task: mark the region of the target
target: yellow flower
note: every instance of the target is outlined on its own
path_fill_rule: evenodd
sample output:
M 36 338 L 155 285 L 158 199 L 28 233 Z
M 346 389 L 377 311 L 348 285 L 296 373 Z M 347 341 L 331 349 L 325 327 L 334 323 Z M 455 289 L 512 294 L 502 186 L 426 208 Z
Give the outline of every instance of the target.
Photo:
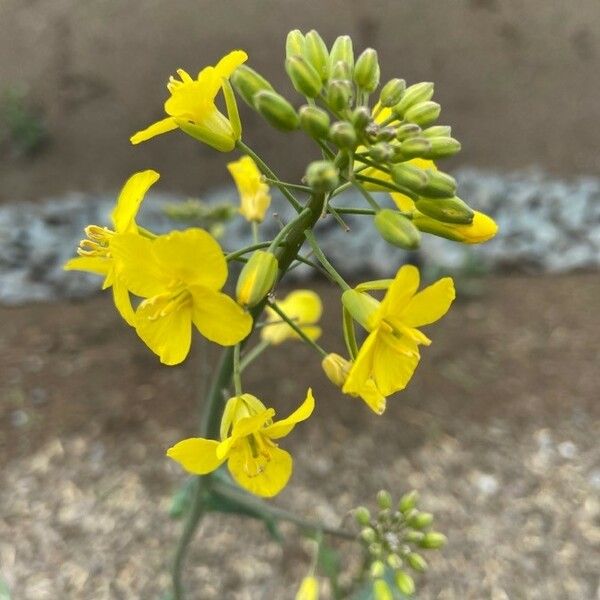
M 399 269 L 395 278 L 391 283 L 382 302 L 378 302 L 368 295 L 351 290 L 344 292 L 343 298 L 345 306 L 349 306 L 348 300 L 363 300 L 363 314 L 359 315 L 361 323 L 370 333 L 360 349 L 343 387 L 343 393 L 360 394 L 367 382 L 371 379 L 381 394 L 387 396 L 406 387 L 420 359 L 418 345 L 428 345 L 432 342 L 417 328 L 437 321 L 446 313 L 455 297 L 455 292 L 452 279 L 448 277 L 443 278 L 417 293 L 420 278 L 418 269 L 410 265 L 405 265 Z
M 259 399 L 249 394 L 244 394 L 229 399 L 224 410 L 221 426 L 221 441 L 199 438 L 191 438 L 180 441 L 167 451 L 167 456 L 178 462 L 186 471 L 200 476 L 213 472 L 226 461 L 231 475 L 241 487 L 258 496 L 269 497 L 275 496 L 285 487 L 292 473 L 292 456 L 287 452 L 279 448 L 275 441 L 289 434 L 298 422 L 306 420 L 311 414 L 314 408 L 314 399 L 310 388 L 303 403 L 288 417 L 279 421 L 273 421 L 275 412 L 272 408 L 267 409 Z
M 294 600 L 318 600 L 319 596 L 319 585 L 318 580 L 315 576 L 307 576 L 303 579 Z
M 298 290 L 291 293 L 276 305 L 313 341 L 319 338 L 321 334 L 321 328 L 316 325 L 322 314 L 322 303 L 318 295 L 310 290 Z M 261 331 L 261 338 L 273 345 L 278 345 L 288 339 L 301 339 L 289 324 L 285 323 L 273 309 L 267 307 L 267 322 Z
M 171 365 L 181 363 L 188 354 L 191 342 L 192 324 L 209 340 L 225 346 L 236 344 L 247 336 L 251 329 L 252 319 L 235 301 L 220 291 L 227 279 L 227 264 L 220 246 L 208 232 L 197 228 L 191 228 L 184 231 L 175 231 L 152 240 L 138 235 L 128 234 L 118 235 L 111 243 L 111 252 L 120 263 L 119 275 L 131 293 L 146 299 L 141 302 L 134 314 L 134 325 L 139 336 L 164 364 Z
M 138 234 L 138 228 L 135 221 L 137 213 L 147 191 L 161 176 L 151 169 L 133 174 L 122 188 L 111 216 L 113 229 L 90 224 L 85 230 L 87 239 L 81 241 L 80 246 L 77 251 L 79 256 L 68 261 L 64 266 L 64 270 L 77 270 L 90 272 L 105 276 L 102 289 L 112 288 L 115 306 L 128 324 L 133 325 L 134 314 L 127 288 L 118 275 L 118 269 L 111 251 L 111 242 L 117 235 L 126 233 L 133 234 Z
M 247 156 L 245 156 L 236 161 L 228 163 L 227 167 L 231 174 L 237 187 L 240 197 L 240 213 L 249 221 L 262 222 L 271 202 L 271 197 L 269 193 L 269 186 L 261 179 L 262 175 L 253 159 Z
M 167 87 L 171 95 L 165 103 L 164 107 L 168 117 L 151 125 L 147 128 L 134 134 L 130 139 L 134 145 L 156 136 L 179 128 L 189 135 L 221 151 L 229 151 L 233 149 L 237 140 L 241 138 L 241 126 L 234 95 L 229 82 L 229 78 L 236 68 L 247 60 L 247 54 L 241 50 L 234 50 L 221 59 L 216 66 L 209 66 L 200 71 L 195 81 L 184 69 L 178 69 L 179 80 L 171 76 Z M 215 105 L 215 99 L 220 89 L 223 89 L 228 116 L 223 115 Z
M 335 353 L 330 353 L 322 361 L 322 367 L 330 381 L 339 388 L 343 388 L 350 372 L 353 363 L 347 360 Z M 377 414 L 381 415 L 385 411 L 386 405 L 386 397 L 379 391 L 372 378 L 368 378 L 357 392 L 348 392 L 348 396 L 359 397 Z

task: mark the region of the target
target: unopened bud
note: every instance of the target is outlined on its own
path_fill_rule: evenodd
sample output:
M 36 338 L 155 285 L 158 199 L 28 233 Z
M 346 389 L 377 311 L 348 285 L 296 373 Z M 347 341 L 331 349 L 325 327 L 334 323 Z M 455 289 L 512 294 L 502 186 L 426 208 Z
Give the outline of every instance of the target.
M 411 107 L 416 104 L 423 102 L 428 101 L 432 98 L 434 91 L 434 84 L 430 82 L 421 82 L 410 86 L 406 89 L 399 103 L 395 105 L 392 109 L 396 114 L 402 115 Z
M 425 549 L 438 549 L 442 547 L 447 543 L 447 539 L 445 535 L 441 533 L 437 532 L 429 532 L 424 535 L 422 540 L 420 541 L 419 546 Z
M 419 198 L 415 203 L 418 211 L 430 217 L 446 223 L 471 224 L 474 217 L 474 211 L 463 201 L 456 196 L 452 198 L 435 199 L 423 198 Z
M 297 129 L 299 125 L 299 118 L 293 106 L 282 96 L 272 91 L 264 90 L 255 95 L 255 104 L 256 108 L 260 113 L 270 124 L 279 129 L 285 131 L 289 131 Z
M 425 534 L 421 531 L 409 530 L 403 536 L 403 538 L 406 543 L 410 543 L 419 544 L 423 539 Z
M 432 524 L 434 518 L 432 514 L 427 512 L 418 512 L 411 516 L 407 521 L 408 525 L 416 529 L 422 530 L 428 527 Z
M 293 56 L 301 56 L 304 54 L 305 42 L 305 37 L 300 30 L 296 29 L 289 32 L 286 39 L 286 58 L 289 58 Z
M 350 68 L 346 62 L 339 61 L 334 64 L 332 69 L 330 71 L 330 80 L 339 80 L 351 82 L 352 80 L 352 72 Z
M 367 126 L 371 121 L 372 117 L 370 112 L 365 106 L 360 106 L 355 109 L 352 113 L 351 120 L 356 130 L 360 132 L 364 131 Z
M 428 566 L 425 560 L 420 554 L 416 553 L 411 553 L 407 555 L 406 559 L 409 565 L 415 570 L 419 572 L 425 572 Z
M 429 159 L 438 159 L 452 156 L 458 153 L 461 149 L 461 145 L 459 141 L 451 137 L 438 136 L 440 137 L 428 137 L 431 145 L 431 149 L 425 157 Z
M 329 107 L 336 112 L 342 111 L 350 107 L 353 90 L 350 82 L 343 80 L 331 80 L 327 87 L 326 100 Z
M 392 166 L 391 173 L 392 179 L 398 186 L 406 188 L 417 193 L 426 186 L 429 179 L 429 175 L 426 171 L 408 163 L 403 163 Z
M 395 575 L 395 582 L 398 589 L 402 594 L 411 596 L 415 591 L 415 586 L 414 581 L 410 575 L 404 571 L 398 570 Z
M 326 81 L 328 79 L 329 71 L 329 57 L 326 44 L 316 30 L 312 30 L 305 35 L 304 58 L 313 66 L 319 75 L 322 81 Z
M 327 138 L 329 133 L 330 120 L 328 114 L 323 110 L 315 106 L 306 105 L 299 108 L 300 125 L 306 132 L 314 138 L 317 139 Z
M 402 496 L 398 504 L 398 508 L 401 512 L 406 513 L 411 510 L 414 509 L 419 499 L 419 495 L 416 490 L 412 490 Z
M 379 309 L 380 303 L 373 297 L 365 293 L 359 292 L 353 289 L 343 291 L 342 298 L 342 302 L 345 308 L 356 321 L 368 330 L 372 329 L 371 324 L 373 318 Z
M 474 211 L 473 221 L 469 224 L 461 224 L 445 223 L 419 213 L 415 213 L 413 222 L 420 231 L 424 232 L 455 241 L 468 244 L 475 244 L 487 241 L 496 235 L 498 228 L 497 224 L 488 216 L 478 211 Z
M 382 89 L 380 95 L 380 102 L 383 107 L 391 107 L 397 104 L 401 99 L 406 88 L 406 82 L 402 79 L 395 78 L 387 82 Z
M 430 169 L 427 170 L 428 180 L 421 191 L 421 195 L 430 198 L 449 198 L 455 195 L 457 188 L 456 180 L 451 176 L 441 171 Z
M 389 491 L 383 489 L 378 491 L 376 498 L 378 504 L 381 509 L 387 509 L 391 508 L 392 503 L 392 499 Z
M 441 111 L 441 106 L 437 103 L 432 101 L 420 102 L 422 103 L 415 104 L 405 111 L 404 115 L 404 119 L 410 122 L 415 123 L 423 127 L 428 125 L 438 119 Z
M 235 70 L 230 79 L 233 86 L 242 99 L 252 108 L 255 108 L 255 95 L 259 92 L 263 90 L 273 91 L 273 88 L 267 80 L 251 68 L 246 65 L 241 65 Z
M 373 48 L 367 48 L 361 53 L 356 62 L 354 70 L 354 81 L 360 89 L 370 93 L 376 89 L 379 83 L 380 75 L 380 70 L 377 53 Z
M 431 149 L 431 145 L 428 139 L 421 137 L 411 137 L 404 140 L 400 145 L 399 149 L 402 155 L 408 158 L 420 157 L 427 154 Z
M 419 247 L 421 237 L 419 231 L 407 217 L 392 209 L 383 209 L 375 215 L 374 220 L 375 225 L 378 231 L 385 241 L 392 245 L 405 249 L 415 249 Z
M 400 569 L 403 565 L 403 562 L 401 558 L 396 554 L 390 554 L 387 558 L 387 562 L 390 568 L 394 570 Z
M 329 136 L 332 142 L 341 149 L 348 149 L 353 150 L 357 144 L 357 138 L 356 133 L 353 127 L 350 123 L 344 121 L 340 121 L 335 123 L 330 127 Z
M 398 127 L 396 131 L 396 138 L 400 141 L 413 137 L 420 136 L 423 130 L 417 125 L 413 123 L 407 123 Z
M 369 510 L 363 506 L 358 506 L 354 511 L 354 517 L 358 525 L 366 526 L 369 524 L 371 516 Z
M 319 95 L 322 88 L 322 82 L 319 75 L 312 65 L 307 62 L 302 56 L 293 56 L 285 60 L 286 71 L 295 89 L 301 94 L 310 98 L 314 98 Z
M 380 127 L 376 135 L 376 141 L 393 141 L 396 137 L 396 132 L 395 128 L 387 126 L 389 127 Z
M 336 38 L 331 48 L 330 55 L 330 66 L 332 70 L 337 64 L 341 62 L 347 65 L 350 77 L 352 75 L 352 71 L 354 67 L 354 56 L 352 39 L 347 35 L 343 35 Z
M 325 193 L 331 191 L 336 188 L 339 182 L 339 175 L 338 170 L 332 162 L 327 160 L 321 160 L 310 163 L 307 168 L 305 176 L 305 180 L 309 187 L 318 193 Z
M 423 131 L 423 135 L 428 138 L 439 137 L 451 137 L 451 127 L 444 125 L 438 125 L 429 127 Z
M 380 142 L 371 146 L 368 151 L 369 156 L 377 163 L 384 163 L 390 160 L 394 153 L 393 147 L 389 144 L 385 142 Z
M 394 596 L 387 582 L 383 579 L 379 578 L 374 581 L 373 584 L 372 597 L 376 600 L 393 600 Z
M 329 380 L 335 385 L 340 388 L 345 384 L 351 365 L 351 363 L 336 353 L 330 353 L 323 359 L 321 364 L 324 371 Z M 355 515 L 358 521 L 359 514 L 364 516 L 366 510 L 367 519 L 365 523 L 360 523 L 364 525 L 368 524 L 370 517 L 370 515 L 367 509 L 363 507 L 358 507 L 355 512 Z
M 377 535 L 374 529 L 370 527 L 366 527 L 361 530 L 360 536 L 362 540 L 370 544 L 375 542 L 377 538 Z
M 375 579 L 383 577 L 385 573 L 385 564 L 381 561 L 377 560 L 372 563 L 370 569 L 370 573 L 371 577 Z
M 252 308 L 265 298 L 272 288 L 276 281 L 278 270 L 278 263 L 276 258 L 272 253 L 258 249 L 250 258 L 241 271 L 236 288 L 236 297 L 239 304 L 245 307 Z

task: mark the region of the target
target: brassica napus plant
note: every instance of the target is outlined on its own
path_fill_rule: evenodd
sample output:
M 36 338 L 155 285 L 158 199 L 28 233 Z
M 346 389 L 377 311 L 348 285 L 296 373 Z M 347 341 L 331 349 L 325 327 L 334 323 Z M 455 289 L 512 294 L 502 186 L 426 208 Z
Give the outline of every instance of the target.
M 165 454 L 194 477 L 185 489 L 186 523 L 174 557 L 172 599 L 183 599 L 182 571 L 184 556 L 202 518 L 225 502 L 228 511 L 262 519 L 271 529 L 280 519 L 293 522 L 316 539 L 318 556 L 327 534 L 355 540 L 364 553 L 363 569 L 348 583 L 331 582 L 335 598 L 371 597 L 380 600 L 413 593 L 416 585 L 409 571 L 423 571 L 427 565 L 419 551 L 442 547 L 446 538 L 431 529 L 432 515 L 418 510 L 416 493 L 405 494 L 396 505 L 385 490 L 378 495 L 379 512 L 374 518 L 364 506 L 353 511 L 359 531 L 313 523 L 262 500 L 277 495 L 292 479 L 293 456 L 279 445 L 292 429 L 311 418 L 316 401 L 307 381 L 305 400 L 286 418 L 275 418 L 276 409 L 245 388 L 245 373 L 257 356 L 271 348 L 283 353 L 288 344 L 303 343 L 313 349 L 326 377 L 346 395 L 362 399 L 375 414 L 384 415 L 387 399 L 407 387 L 431 339 L 421 329 L 441 319 L 451 307 L 456 292 L 449 276 L 421 289 L 418 268 L 400 264 L 393 278 L 349 285 L 324 253 L 313 230 L 319 218 L 332 218 L 345 228 L 344 214 L 361 215 L 392 246 L 414 250 L 421 244 L 423 232 L 467 244 L 486 242 L 498 229 L 491 218 L 470 208 L 457 194 L 457 182 L 437 164 L 461 149 L 448 126 L 436 124 L 442 107 L 433 100 L 434 84 L 425 82 L 408 85 L 397 77 L 381 86 L 377 51 L 368 48 L 355 58 L 351 37 L 339 36 L 329 48 L 315 30 L 304 34 L 296 30 L 287 37 L 285 67 L 302 105 L 287 99 L 247 63 L 247 53 L 236 49 L 194 78 L 180 68 L 167 84 L 166 117 L 130 138 L 134 145 L 176 129 L 221 152 L 237 154 L 226 164 L 240 195 L 239 218 L 245 218 L 254 235 L 252 245 L 224 250 L 212 234 L 198 227 L 158 235 L 137 225 L 135 218 L 147 190 L 160 176 L 154 171 L 137 172 L 125 183 L 112 216 L 112 228 L 90 225 L 75 257 L 65 267 L 104 275 L 104 288 L 112 288 L 117 310 L 164 365 L 177 365 L 187 358 L 194 330 L 223 349 L 209 392 L 202 400 L 202 416 L 197 437 L 174 441 Z M 318 154 L 300 182 L 285 182 L 243 139 L 238 97 L 281 133 L 301 129 L 314 141 Z M 341 331 L 346 347 L 346 357 L 329 351 L 320 344 L 322 302 L 312 289 L 296 290 L 277 301 L 277 289 L 289 270 L 301 262 L 326 275 L 339 290 L 343 311 Z M 260 225 L 268 216 L 272 188 L 278 189 L 296 213 L 272 239 L 263 239 Z M 319 597 L 319 562 L 316 558 L 297 592 L 297 599 L 314 600 Z M 343 206 L 343 192 L 356 189 L 364 200 L 364 207 Z M 231 294 L 225 290 L 235 261 L 244 263 Z M 217 106 L 221 92 L 225 113 Z

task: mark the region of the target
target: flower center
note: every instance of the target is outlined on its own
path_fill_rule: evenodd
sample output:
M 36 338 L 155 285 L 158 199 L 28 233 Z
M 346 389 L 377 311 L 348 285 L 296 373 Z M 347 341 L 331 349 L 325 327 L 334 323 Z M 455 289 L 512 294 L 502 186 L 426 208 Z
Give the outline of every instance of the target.
M 151 321 L 163 318 L 192 304 L 192 297 L 190 293 L 186 288 L 173 293 L 173 292 L 164 293 L 144 301 L 145 305 L 151 309 L 147 317 Z
M 248 477 L 255 477 L 263 473 L 271 458 L 270 448 L 277 446 L 267 437 L 260 434 L 251 434 L 242 441 L 244 447 L 245 457 L 243 468 Z
M 88 239 L 81 240 L 77 252 L 79 256 L 88 256 L 110 258 L 109 245 L 111 237 L 115 234 L 115 232 L 105 227 L 101 227 L 96 225 L 90 225 L 84 229 Z

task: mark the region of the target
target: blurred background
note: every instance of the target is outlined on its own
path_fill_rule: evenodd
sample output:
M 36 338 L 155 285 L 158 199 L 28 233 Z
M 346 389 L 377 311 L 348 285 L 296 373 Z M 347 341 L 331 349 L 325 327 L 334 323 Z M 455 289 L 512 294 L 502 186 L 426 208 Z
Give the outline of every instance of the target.
M 351 34 L 358 52 L 368 45 L 378 49 L 383 81 L 398 76 L 410 83 L 434 80 L 443 123 L 451 125 L 464 150 L 444 167 L 458 177 L 462 196 L 472 207 L 491 213 L 501 226 L 497 238 L 485 246 L 468 250 L 427 236 L 418 255 L 407 255 L 375 240 L 371 223 L 356 221 L 351 237 L 326 222 L 320 231 L 324 246 L 351 280 L 391 275 L 401 261 L 418 261 L 429 278 L 447 273 L 456 277 L 460 299 L 447 318 L 427 331 L 433 340 L 408 390 L 390 400 L 384 417 L 375 417 L 359 402 L 340 395 L 324 378 L 310 350 L 291 343 L 284 353 L 266 354 L 249 374 L 247 388 L 286 413 L 312 385 L 318 402 L 317 414 L 291 437 L 287 446 L 296 457 L 294 480 L 276 502 L 334 525 L 354 506 L 371 502 L 381 486 L 399 494 L 415 487 L 451 542 L 417 583 L 421 599 L 600 599 L 597 559 L 600 543 L 599 362 L 600 168 L 600 4 L 595 0 L 564 2 L 501 0 L 280 1 L 104 0 L 3 0 L 0 4 L 0 509 L 0 598 L 32 600 L 61 597 L 83 599 L 160 598 L 168 587 L 167 560 L 181 524 L 168 516 L 172 494 L 183 481 L 182 473 L 164 458 L 164 449 L 194 429 L 190 424 L 214 356 L 197 339 L 191 358 L 180 367 L 164 368 L 120 320 L 95 279 L 62 274 L 61 265 L 72 254 L 85 224 L 106 218 L 118 189 L 133 171 L 153 167 L 163 176 L 148 206 L 148 221 L 165 228 L 164 202 L 189 198 L 237 201 L 224 164 L 232 159 L 175 132 L 133 148 L 128 136 L 162 117 L 168 76 L 180 66 L 194 73 L 235 47 L 247 50 L 250 64 L 299 105 L 283 69 L 285 35 L 291 29 L 317 29 L 329 44 L 340 34 Z M 284 546 L 274 543 L 257 523 L 216 516 L 204 524 L 190 558 L 187 576 L 193 598 L 291 598 L 310 557 L 288 528 Z M 316 152 L 305 135 L 276 133 L 242 103 L 244 137 L 285 179 L 297 181 Z M 339 297 L 325 282 L 303 276 L 301 285 L 317 289 L 325 302 L 323 346 L 341 349 Z M 232 222 L 223 240 L 232 246 L 243 233 L 243 223 Z M 292 360 L 304 366 L 290 374 Z M 340 546 L 346 557 L 353 547 Z

